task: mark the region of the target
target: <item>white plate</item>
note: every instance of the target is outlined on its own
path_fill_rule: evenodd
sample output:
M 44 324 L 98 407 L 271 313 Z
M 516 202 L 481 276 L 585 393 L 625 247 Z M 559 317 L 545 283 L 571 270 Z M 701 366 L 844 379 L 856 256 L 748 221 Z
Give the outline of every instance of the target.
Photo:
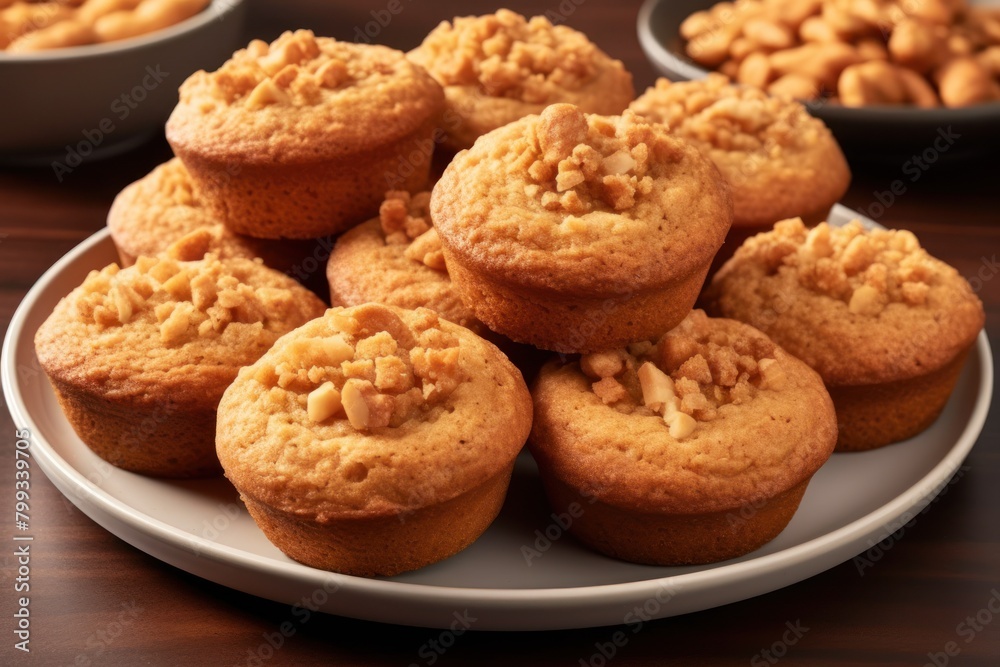
M 956 389 L 941 418 L 926 432 L 909 442 L 859 454 L 835 455 L 814 477 L 799 510 L 784 532 L 764 547 L 739 559 L 709 566 L 673 568 L 643 566 L 620 562 L 585 550 L 559 528 L 548 513 L 532 461 L 526 454 L 519 459 L 510 493 L 500 517 L 473 546 L 453 558 L 418 571 L 387 579 L 369 579 L 331 574 L 296 563 L 272 547 L 243 509 L 234 490 L 223 480 L 175 482 L 147 478 L 110 467 L 83 445 L 65 420 L 34 354 L 33 334 L 61 297 L 82 282 L 87 273 L 116 259 L 107 231 L 100 231 L 65 256 L 38 281 L 14 315 L 3 346 L 1 374 L 6 398 L 16 426 L 32 431 L 32 458 L 62 492 L 93 520 L 122 539 L 157 558 L 206 579 L 265 598 L 310 607 L 343 616 L 444 629 L 466 612 L 477 630 L 540 630 L 621 624 L 691 612 L 745 599 L 800 581 L 861 553 L 915 516 L 951 478 L 976 441 L 986 417 L 993 387 L 991 352 L 985 333 L 981 333 Z M 523 548 L 537 549 L 538 554 L 528 566 Z

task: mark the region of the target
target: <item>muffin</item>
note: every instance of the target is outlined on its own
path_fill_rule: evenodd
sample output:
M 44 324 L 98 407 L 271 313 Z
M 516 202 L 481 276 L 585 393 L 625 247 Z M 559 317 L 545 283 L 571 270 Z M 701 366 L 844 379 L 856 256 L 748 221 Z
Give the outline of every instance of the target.
M 325 293 L 325 282 L 315 255 L 325 256 L 333 241 L 329 239 L 299 240 L 258 239 L 232 232 L 209 212 L 195 193 L 189 173 L 180 160 L 175 158 L 155 168 L 147 175 L 123 189 L 116 197 L 108 213 L 107 224 L 123 268 L 132 265 L 139 256 L 155 256 L 194 231 L 207 239 L 205 249 L 223 259 L 236 257 L 250 259 L 260 257 L 267 266 L 297 278 L 312 290 L 321 286 Z
M 789 98 L 773 97 L 756 88 L 731 84 L 724 75 L 710 74 L 703 80 L 672 83 L 662 78 L 631 104 L 630 109 L 652 120 L 668 124 L 675 135 L 697 146 L 719 169 L 730 185 L 734 208 L 733 227 L 717 262 L 719 266 L 750 235 L 770 228 L 776 221 L 797 216 L 815 223 L 824 219 L 830 208 L 847 190 L 851 177 L 848 165 L 837 142 L 822 120 L 810 116 L 803 105 Z
M 532 419 L 531 398 L 519 373 L 493 345 L 426 309 L 409 310 L 367 303 L 353 308 L 337 308 L 281 338 L 259 361 L 243 370 L 221 400 L 216 447 L 226 475 L 237 488 L 250 513 L 268 538 L 289 557 L 314 567 L 361 576 L 393 575 L 444 559 L 467 547 L 491 524 L 503 503 L 515 459 L 527 437 Z
M 401 52 L 382 46 L 339 42 L 301 30 L 284 33 L 270 45 L 256 39 L 212 73 L 197 71 L 180 86 L 180 100 L 165 126 L 167 139 L 194 179 L 198 194 L 209 211 L 236 233 L 262 238 L 308 239 L 337 233 L 374 215 L 387 188 L 415 191 L 426 186 L 436 127 L 444 102 L 442 89 L 424 70 L 408 61 Z
M 669 135 L 667 127 L 646 121 L 627 111 L 622 117 L 591 115 L 570 104 L 557 104 L 482 136 L 471 150 L 458 153 L 432 191 L 431 210 L 452 281 L 463 301 L 486 326 L 515 340 L 562 353 L 596 351 L 660 336 L 683 319 L 694 304 L 713 256 L 720 247 L 731 224 L 732 206 L 727 187 L 716 168 L 691 145 Z
M 585 544 L 605 554 L 632 562 L 659 565 L 703 564 L 733 558 L 755 550 L 778 535 L 793 516 L 811 478 L 833 451 L 838 433 L 833 405 L 818 375 L 750 326 L 732 320 L 708 318 L 698 309 L 660 340 L 587 355 L 566 363 L 554 362 L 544 367 L 532 390 L 536 415 L 529 443 L 553 510 L 576 516 L 569 530 Z
M 430 308 L 448 320 L 482 334 L 486 330 L 459 297 L 452 286 L 442 252 L 440 240 L 433 226 L 429 211 L 430 193 L 425 191 L 412 196 L 404 191 L 390 191 L 379 209 L 379 216 L 344 233 L 337 241 L 327 265 L 327 275 L 332 305 L 353 306 L 371 302 L 411 309 L 422 307 Z
M 822 223 L 810 231 L 799 218 L 778 222 L 772 231 L 750 238 L 716 275 L 706 293 L 706 302 L 714 313 L 746 322 L 769 334 L 782 347 L 814 368 L 826 383 L 837 410 L 840 433 L 838 451 L 866 450 L 910 438 L 927 428 L 939 415 L 956 383 L 965 359 L 985 321 L 982 303 L 955 269 L 929 255 L 911 232 L 903 230 L 866 230 L 857 220 L 839 229 Z
M 90 273 L 82 285 L 63 298 L 35 334 L 35 346 L 39 363 L 48 376 L 64 414 L 82 441 L 100 457 L 120 468 L 152 476 L 193 477 L 219 473 L 214 444 L 217 403 L 241 367 L 256 361 L 280 335 L 324 313 L 324 303 L 297 282 L 256 262 L 240 258 L 187 261 L 142 256 L 130 267 L 121 270 L 116 263 Z
M 410 60 L 424 67 L 443 86 L 446 100 L 443 128 L 447 133 L 443 143 L 455 151 L 471 147 L 477 137 L 527 115 L 540 113 L 546 106 L 559 102 L 573 103 L 586 112 L 610 115 L 620 114 L 634 97 L 632 78 L 620 61 L 611 58 L 581 33 L 566 26 L 554 26 L 544 15 L 527 18 L 502 8 L 494 14 L 477 17 L 457 17 L 451 22 L 444 21 L 427 36 L 421 45 L 408 54 Z

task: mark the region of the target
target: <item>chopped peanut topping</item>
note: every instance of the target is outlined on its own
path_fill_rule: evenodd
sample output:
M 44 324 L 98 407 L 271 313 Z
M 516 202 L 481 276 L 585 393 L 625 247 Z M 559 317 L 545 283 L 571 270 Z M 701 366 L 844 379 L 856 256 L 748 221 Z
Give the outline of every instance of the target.
M 700 81 L 674 83 L 662 78 L 629 106 L 631 110 L 651 121 L 667 124 L 675 134 L 702 147 L 728 152 L 762 153 L 776 159 L 788 148 L 800 149 L 817 144 L 824 136 L 823 124 L 809 115 L 804 106 L 770 95 L 755 87 L 731 85 L 727 77 L 713 73 Z
M 581 33 L 564 26 L 554 26 L 546 17 L 538 16 L 529 19 L 502 8 L 493 15 L 455 18 L 453 23 L 443 22 L 431 32 L 412 56 L 444 85 L 473 86 L 483 89 L 489 96 L 511 98 L 530 103 L 542 103 L 560 99 L 560 91 L 578 90 L 596 78 L 601 64 L 608 59 Z
M 380 225 L 388 245 L 407 245 L 404 253 L 408 259 L 421 263 L 434 270 L 447 272 L 440 239 L 433 226 L 429 210 L 430 192 L 422 192 L 412 195 L 405 191 L 388 191 L 385 200 L 380 207 Z
M 230 326 L 260 326 L 270 315 L 279 316 L 291 308 L 294 296 L 284 290 L 266 287 L 254 288 L 229 271 L 226 262 L 208 254 L 204 260 L 186 262 L 173 259 L 170 255 L 178 253 L 172 248 L 161 258 L 139 257 L 135 266 L 121 272 L 115 263 L 100 271 L 92 271 L 83 284 L 79 293 L 74 295 L 76 313 L 83 321 L 92 321 L 103 328 L 127 325 L 135 320 L 151 319 L 159 326 L 160 340 L 167 345 L 178 345 L 198 337 L 218 336 Z
M 654 178 L 647 174 L 651 157 L 662 160 L 678 159 L 675 146 L 661 139 L 664 135 L 663 128 L 639 119 L 628 110 L 622 117 L 603 117 L 584 114 L 579 108 L 569 104 L 553 104 L 543 111 L 534 130 L 533 142 L 537 147 L 537 155 L 527 170 L 531 180 L 524 190 L 530 198 L 538 198 L 546 210 L 563 211 L 572 215 L 582 215 L 602 206 L 620 213 L 634 207 L 638 198 L 651 192 Z
M 310 420 L 317 422 L 322 422 L 340 412 L 342 408 L 341 394 L 336 388 L 333 382 L 327 381 L 308 395 L 307 404 L 307 412 Z
M 261 383 L 306 396 L 307 414 L 312 422 L 322 422 L 332 417 L 346 418 L 353 428 L 364 431 L 402 424 L 443 402 L 467 378 L 460 365 L 461 348 L 457 337 L 440 329 L 440 321 L 434 311 L 419 309 L 417 323 L 412 329 L 390 308 L 373 303 L 357 307 L 329 310 L 325 318 L 339 334 L 296 341 L 288 345 L 283 360 L 275 365 L 273 373 L 260 373 L 255 377 Z M 284 400 L 279 393 L 274 400 Z
M 925 304 L 932 284 L 939 279 L 943 266 L 924 251 L 912 232 L 904 230 L 866 230 L 857 220 L 840 228 L 823 223 L 810 230 L 798 218 L 778 222 L 773 230 L 748 240 L 738 252 L 744 256 L 757 257 L 764 263 L 768 272 L 791 272 L 805 288 L 845 302 L 850 313 L 865 317 L 876 317 L 891 303 L 919 306 Z
M 605 403 L 627 413 L 656 414 L 662 415 L 672 437 L 679 440 L 694 434 L 698 423 L 714 420 L 723 406 L 751 402 L 759 391 L 780 391 L 787 385 L 785 371 L 774 357 L 775 345 L 764 336 L 729 335 L 723 328 L 715 327 L 702 311 L 696 309 L 678 326 L 655 343 L 631 345 L 629 350 L 616 350 L 582 355 L 579 366 L 586 376 L 597 380 L 592 385 L 594 393 Z
M 320 104 L 329 94 L 357 84 L 374 74 L 383 72 L 392 67 L 372 52 L 360 53 L 356 44 L 317 37 L 309 29 L 284 33 L 270 44 L 256 39 L 244 49 L 239 50 L 214 73 L 199 72 L 191 79 L 207 80 L 211 97 L 206 97 L 200 104 L 203 112 L 208 113 L 219 102 L 231 105 L 241 104 L 250 111 L 258 111 L 270 107 L 302 107 Z M 182 89 L 182 99 L 188 92 Z

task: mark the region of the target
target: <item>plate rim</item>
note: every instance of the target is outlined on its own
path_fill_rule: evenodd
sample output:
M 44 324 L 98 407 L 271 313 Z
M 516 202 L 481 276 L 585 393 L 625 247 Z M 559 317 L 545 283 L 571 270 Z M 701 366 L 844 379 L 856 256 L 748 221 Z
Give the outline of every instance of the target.
M 847 524 L 809 540 L 757 558 L 686 573 L 627 582 L 568 587 L 504 589 L 445 586 L 358 577 L 319 570 L 291 561 L 285 562 L 192 535 L 131 507 L 91 481 L 54 450 L 33 418 L 20 391 L 17 362 L 20 345 L 33 345 L 33 334 L 24 340 L 25 323 L 39 298 L 63 271 L 102 244 L 112 243 L 106 227 L 81 242 L 49 268 L 30 289 L 14 313 L 3 342 L 0 365 L 4 396 L 17 428 L 29 428 L 32 439 L 32 455 L 46 475 L 73 504 L 108 531 L 154 557 L 200 577 L 222 583 L 211 577 L 140 546 L 92 515 L 93 510 L 101 511 L 109 520 L 200 559 L 246 568 L 250 571 L 321 586 L 334 579 L 339 589 L 380 599 L 388 596 L 413 602 L 447 602 L 452 605 L 495 606 L 495 612 L 509 612 L 512 603 L 528 603 L 535 607 L 554 608 L 584 600 L 592 604 L 647 600 L 668 585 L 689 593 L 770 572 L 793 568 L 847 549 L 852 554 L 811 573 L 766 590 L 778 590 L 840 563 L 859 553 L 852 545 L 878 534 L 906 512 L 930 503 L 957 470 L 978 439 L 988 415 L 993 391 L 992 353 L 985 329 L 979 332 L 974 346 L 980 375 L 974 405 L 968 421 L 944 456 L 921 478 L 885 504 Z M 551 623 L 543 627 L 517 626 L 516 622 L 478 629 L 549 629 L 589 627 L 608 624 Z M 76 489 L 78 496 L 65 492 L 63 483 Z M 352 615 L 339 609 L 331 613 Z

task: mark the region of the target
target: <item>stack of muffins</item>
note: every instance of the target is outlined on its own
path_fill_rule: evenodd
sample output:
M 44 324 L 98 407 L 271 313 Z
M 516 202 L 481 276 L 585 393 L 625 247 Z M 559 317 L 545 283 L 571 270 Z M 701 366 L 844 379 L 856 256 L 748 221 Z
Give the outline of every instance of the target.
M 98 455 L 127 470 L 160 476 L 197 476 L 223 469 L 267 537 L 292 558 L 313 566 L 363 576 L 389 575 L 431 564 L 462 550 L 487 528 L 503 504 L 515 458 L 527 440 L 553 509 L 578 516 L 570 529 L 584 544 L 614 557 L 650 564 L 707 563 L 746 554 L 775 537 L 791 519 L 811 477 L 834 451 L 876 447 L 912 436 L 940 413 L 983 320 L 982 306 L 956 271 L 925 254 L 911 233 L 804 225 L 818 220 L 846 188 L 850 173 L 831 134 L 797 104 L 712 77 L 702 82 L 658 85 L 636 100 L 629 73 L 576 30 L 502 11 L 443 23 L 408 55 L 380 46 L 348 44 L 300 31 L 252 43 L 214 73 L 198 72 L 185 82 L 166 134 L 177 156 L 119 194 L 108 220 L 122 263 L 96 271 L 60 304 L 35 337 L 39 357 L 76 432 Z M 734 226 L 750 239 L 702 290 Z M 157 426 L 139 434 L 128 425 L 145 415 Z M 325 276 L 311 269 L 331 246 Z M 437 183 L 428 182 L 432 161 L 445 166 Z M 331 309 L 292 277 L 331 299 Z

